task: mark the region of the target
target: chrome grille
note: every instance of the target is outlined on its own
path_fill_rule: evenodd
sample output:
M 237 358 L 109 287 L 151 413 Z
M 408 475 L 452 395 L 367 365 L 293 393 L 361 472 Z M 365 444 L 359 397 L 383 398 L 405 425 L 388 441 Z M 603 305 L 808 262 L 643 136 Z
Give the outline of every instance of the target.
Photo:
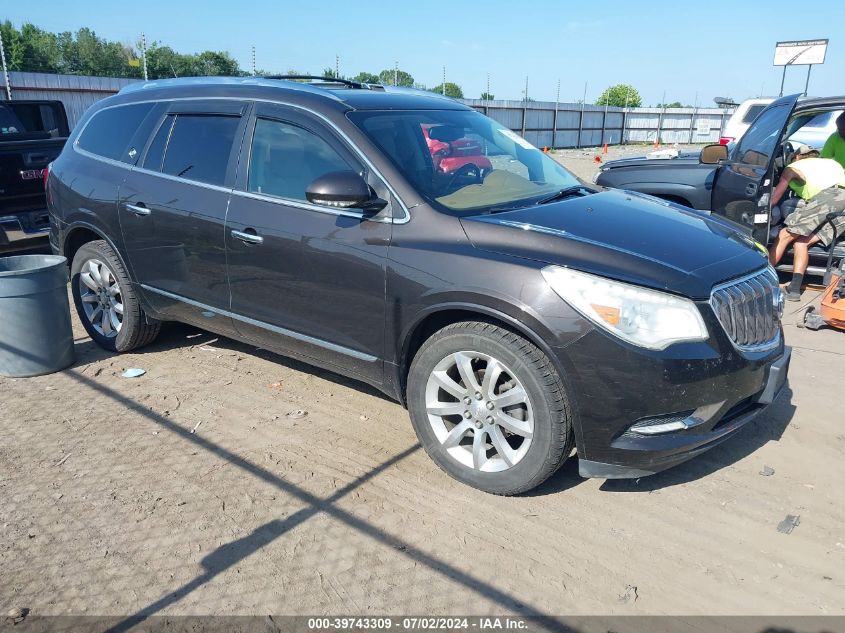
M 716 287 L 712 292 L 710 303 L 725 331 L 737 347 L 743 350 L 763 349 L 777 344 L 780 336 L 780 320 L 783 310 L 783 294 L 778 284 L 776 273 L 770 267 L 757 273 Z

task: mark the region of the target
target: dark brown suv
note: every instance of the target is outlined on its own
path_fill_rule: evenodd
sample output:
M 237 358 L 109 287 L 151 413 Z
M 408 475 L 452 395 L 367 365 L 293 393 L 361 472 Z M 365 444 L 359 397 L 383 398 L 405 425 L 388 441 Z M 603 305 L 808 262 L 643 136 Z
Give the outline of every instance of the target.
M 576 447 L 582 476 L 638 477 L 670 467 L 718 443 L 765 409 L 785 382 L 789 356 L 779 324 L 782 298 L 775 275 L 753 242 L 726 222 L 636 193 L 594 190 L 506 127 L 459 103 L 427 93 L 327 79 L 314 85 L 274 79 L 212 78 L 139 83 L 99 103 L 86 113 L 47 179 L 54 248 L 72 260 L 72 288 L 79 315 L 93 340 L 120 353 L 153 341 L 163 320 L 183 321 L 363 380 L 406 404 L 419 439 L 433 459 L 452 476 L 492 493 L 514 494 L 534 487 L 551 475 Z M 441 170 L 428 148 L 427 138 L 453 147 L 472 142 L 486 161 Z

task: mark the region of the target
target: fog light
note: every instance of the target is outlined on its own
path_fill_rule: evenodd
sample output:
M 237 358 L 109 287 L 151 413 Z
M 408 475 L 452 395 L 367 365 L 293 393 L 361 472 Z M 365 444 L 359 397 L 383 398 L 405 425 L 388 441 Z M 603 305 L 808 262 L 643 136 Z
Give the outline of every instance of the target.
M 638 434 L 647 435 L 653 435 L 683 430 L 689 427 L 687 420 L 695 411 L 686 411 L 662 416 L 642 419 L 630 427 L 630 431 Z

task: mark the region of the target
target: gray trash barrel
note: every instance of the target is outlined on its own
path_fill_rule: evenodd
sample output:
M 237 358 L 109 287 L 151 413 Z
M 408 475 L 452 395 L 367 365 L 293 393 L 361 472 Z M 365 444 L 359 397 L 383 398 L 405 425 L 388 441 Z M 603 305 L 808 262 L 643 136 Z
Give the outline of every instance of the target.
M 75 361 L 73 337 L 67 291 L 69 273 L 66 257 L 52 255 L 21 255 L 0 258 L 0 375 L 12 377 L 22 377 L 48 374 L 65 368 Z

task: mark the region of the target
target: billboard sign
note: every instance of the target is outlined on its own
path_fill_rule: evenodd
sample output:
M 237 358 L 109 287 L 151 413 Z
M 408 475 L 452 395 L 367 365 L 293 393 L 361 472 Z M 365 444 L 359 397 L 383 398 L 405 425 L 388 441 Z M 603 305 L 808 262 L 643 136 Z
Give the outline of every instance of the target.
M 825 59 L 826 51 L 829 39 L 818 39 L 816 40 L 790 41 L 777 42 L 775 51 L 773 65 L 778 66 L 823 64 Z

